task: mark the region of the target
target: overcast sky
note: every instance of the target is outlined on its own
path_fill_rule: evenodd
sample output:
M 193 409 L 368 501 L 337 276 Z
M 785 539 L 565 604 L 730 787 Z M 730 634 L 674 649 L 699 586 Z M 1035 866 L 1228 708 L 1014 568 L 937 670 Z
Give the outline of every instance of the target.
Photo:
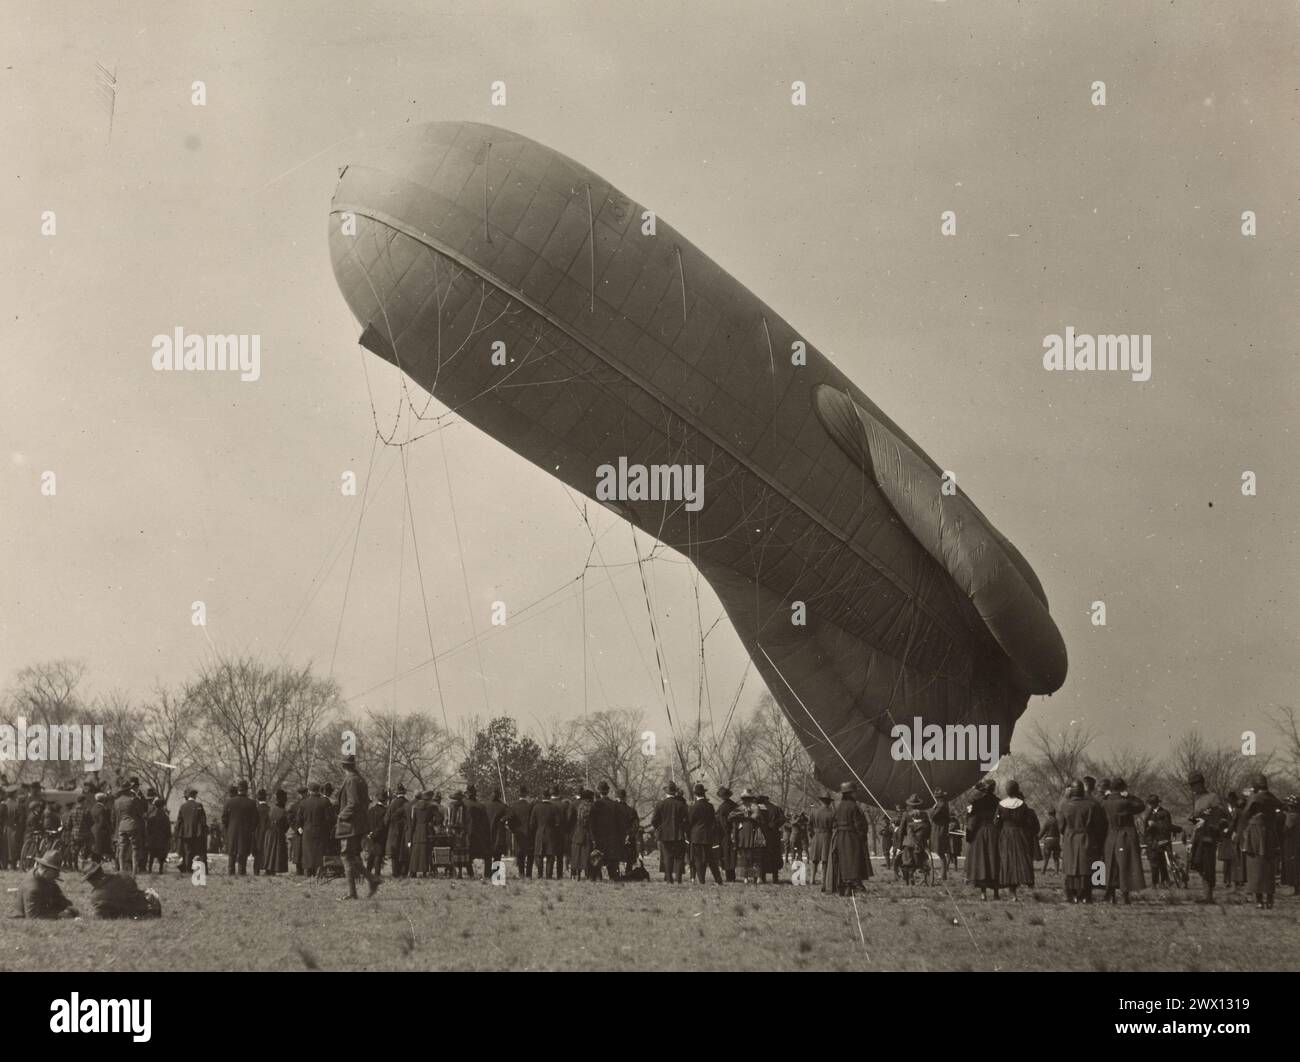
M 1005 2 L 511 2 L 36 3 L 9 0 L 0 67 L 3 218 L 0 426 L 0 682 L 28 662 L 67 655 L 88 661 L 88 691 L 184 681 L 215 647 L 330 666 L 342 610 L 335 674 L 355 706 L 408 710 L 436 706 L 432 668 L 390 681 L 430 655 L 394 449 L 379 451 L 344 612 L 343 601 L 360 498 L 340 494 L 342 472 L 365 473 L 373 432 L 354 320 L 334 284 L 327 247 L 327 212 L 338 169 L 409 123 L 461 118 L 507 126 L 575 158 L 658 212 L 815 342 L 958 481 L 1038 571 L 1071 655 L 1066 687 L 1026 713 L 1054 728 L 1076 723 L 1160 755 L 1170 736 L 1196 726 L 1220 741 L 1265 724 L 1260 710 L 1294 698 L 1297 633 L 1297 187 L 1300 153 L 1296 7 L 1291 2 L 1028 4 Z M 463 422 L 410 449 L 410 484 L 435 646 L 445 651 L 486 629 L 493 600 L 511 611 L 565 588 L 439 666 L 450 719 L 507 712 L 529 722 L 584 710 L 581 573 L 591 539 L 560 483 Z M 652 726 L 667 726 L 629 527 L 593 507 L 606 567 L 587 572 L 587 707 L 642 705 Z M 677 717 L 695 721 L 700 640 L 690 569 L 669 553 L 650 567 Z M 151 371 L 151 337 L 174 330 L 262 335 L 262 379 Z M 1071 325 L 1080 333 L 1151 333 L 1153 378 L 1044 372 L 1042 339 Z M 725 715 L 747 660 L 725 619 L 705 641 L 712 712 Z M 382 413 L 398 399 L 394 372 L 366 354 Z M 111 135 L 95 61 L 117 71 Z M 706 630 L 721 611 L 705 585 L 699 607 Z M 492 81 L 507 81 L 507 107 L 488 104 Z M 792 80 L 807 82 L 807 107 L 790 105 Z M 1258 236 L 1241 235 L 1241 211 L 1257 212 Z M 1242 471 L 1258 474 L 1258 496 L 1241 495 Z M 956 211 L 957 235 L 940 236 L 942 211 Z M 206 603 L 207 629 L 191 625 L 191 602 Z M 1107 627 L 1088 622 L 1092 602 L 1106 602 Z M 206 82 L 207 106 L 191 105 L 193 81 Z M 450 510 L 454 494 L 469 604 Z M 1090 103 L 1093 81 L 1106 82 L 1106 106 Z M 45 210 L 56 212 L 57 236 L 40 233 Z M 57 495 L 41 495 L 44 471 L 56 473 Z

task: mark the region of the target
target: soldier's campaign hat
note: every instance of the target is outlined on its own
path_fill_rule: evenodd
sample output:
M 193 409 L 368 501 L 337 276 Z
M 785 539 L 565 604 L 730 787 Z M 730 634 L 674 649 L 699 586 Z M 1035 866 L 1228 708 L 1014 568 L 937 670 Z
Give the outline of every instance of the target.
M 693 791 L 694 795 L 698 797 L 705 797 L 707 792 L 705 787 L 701 784 L 698 783 L 694 786 Z
M 832 799 L 832 795 L 828 790 L 819 795 L 818 799 L 825 803 L 829 803 Z
M 1204 784 L 1204 775 L 1198 770 L 1194 770 L 1187 776 L 1187 784 L 1190 785 Z
M 35 860 L 35 864 L 57 872 L 62 870 L 57 858 L 59 852 L 52 850 L 46 852 Z
M 839 793 L 847 795 L 854 793 L 854 785 L 851 781 L 842 782 L 839 788 Z
M 918 795 L 912 794 L 907 799 L 906 803 L 907 807 L 918 808 L 922 807 L 922 802 Z
M 732 791 L 725 786 L 723 786 L 718 788 L 717 795 L 725 799 L 729 799 L 732 795 Z
M 105 872 L 101 864 L 97 862 L 93 862 L 91 866 L 83 875 L 83 879 L 87 884 L 94 885 L 105 876 Z
M 356 757 L 354 754 L 349 754 L 342 757 L 341 766 L 355 768 L 357 764 Z

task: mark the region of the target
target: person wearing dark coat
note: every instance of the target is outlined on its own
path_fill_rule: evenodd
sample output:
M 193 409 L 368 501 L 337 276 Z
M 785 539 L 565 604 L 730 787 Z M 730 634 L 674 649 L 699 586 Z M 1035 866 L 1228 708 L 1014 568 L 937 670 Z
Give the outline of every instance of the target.
M 332 809 L 327 799 L 323 796 L 321 783 L 313 781 L 308 785 L 309 793 L 299 804 L 299 815 L 304 873 L 310 876 L 318 875 L 323 866 L 330 823 L 332 819 Z
M 1006 789 L 1007 796 L 998 802 L 994 824 L 997 830 L 999 859 L 997 880 L 1000 887 L 1009 888 L 1015 901 L 1019 902 L 1018 889 L 1021 885 L 1033 886 L 1034 882 L 1034 858 L 1033 847 L 1038 835 L 1038 821 L 1031 809 L 1024 802 L 1018 782 L 1013 779 L 1008 782 Z
M 252 847 L 254 877 L 260 875 L 263 869 L 263 855 L 268 817 L 270 808 L 266 789 L 259 789 L 256 794 L 256 822 Z
M 493 789 L 489 800 L 483 802 L 483 809 L 486 817 L 490 862 L 489 869 L 494 870 L 497 863 L 504 858 L 509 851 L 510 843 L 510 831 L 508 825 L 510 809 L 504 802 L 500 789 Z
M 409 805 L 405 784 L 399 784 L 394 797 L 389 803 L 386 818 L 387 831 L 386 842 L 386 853 L 392 868 L 391 874 L 394 878 L 405 877 L 409 872 L 409 852 L 410 838 L 408 829 Z
M 180 872 L 184 874 L 192 873 L 193 862 L 196 857 L 207 871 L 207 847 L 208 827 L 205 809 L 197 799 L 197 790 L 192 788 L 185 791 L 185 799 L 179 808 L 175 831 L 181 859 Z
M 247 876 L 247 861 L 252 852 L 258 817 L 257 805 L 248 795 L 249 783 L 241 780 L 237 785 L 237 794 L 228 799 L 222 813 L 222 825 L 226 837 L 228 872 L 229 876 Z
M 561 838 L 559 850 L 556 855 L 556 878 L 564 878 L 566 865 L 569 860 L 571 841 L 574 825 L 574 803 L 569 797 L 564 786 L 555 787 L 554 798 L 557 809 L 557 816 Z M 570 877 L 574 876 L 573 866 L 569 865 L 568 869 Z
M 626 789 L 617 789 L 616 794 L 616 802 L 622 825 L 626 855 L 626 869 L 629 871 L 641 861 L 641 825 L 638 811 L 628 800 Z
M 1066 899 L 1072 903 L 1091 903 L 1093 866 L 1090 856 L 1090 838 L 1094 830 L 1092 819 L 1101 812 L 1096 803 L 1086 797 L 1083 785 L 1075 781 L 1069 788 L 1065 798 L 1058 808 L 1061 832 L 1062 866 Z
M 740 803 L 729 815 L 728 829 L 732 832 L 737 868 L 737 876 L 748 884 L 758 883 L 762 875 L 766 851 L 766 812 L 757 802 L 754 794 L 748 789 L 743 789 Z
M 610 880 L 619 880 L 619 863 L 626 860 L 622 818 L 617 804 L 609 798 L 610 787 L 607 781 L 601 781 L 597 787 L 597 795 L 591 810 L 591 832 L 593 847 L 602 854 L 599 870 L 607 872 Z
M 1280 876 L 1282 884 L 1292 886 L 1294 895 L 1300 895 L 1300 796 L 1292 795 L 1286 799 L 1282 830 L 1281 871 Z
M 263 873 L 268 876 L 287 873 L 289 865 L 288 854 L 288 844 L 286 833 L 288 827 L 287 794 L 284 790 L 277 790 L 275 794 L 275 803 L 268 806 L 263 834 L 261 865 Z
M 368 896 L 373 897 L 382 883 L 382 879 L 365 868 L 362 863 L 362 843 L 369 829 L 369 812 L 371 804 L 367 783 L 358 771 L 356 755 L 344 755 L 340 765 L 344 777 L 339 789 L 334 835 L 338 841 L 343 862 L 348 893 L 344 899 L 357 899 L 357 879 L 365 879 L 369 886 Z
M 5 828 L 6 856 L 4 866 L 9 869 L 19 869 L 23 844 L 26 821 L 23 809 L 16 794 L 11 794 L 4 802 L 6 810 L 6 824 Z
M 1061 868 L 1060 851 L 1060 824 L 1055 810 L 1049 810 L 1039 832 L 1039 840 L 1043 861 L 1042 873 L 1046 873 L 1050 862 L 1055 862 L 1055 869 L 1059 872 Z
M 693 791 L 695 798 L 688 811 L 688 830 L 693 883 L 706 884 L 706 869 L 712 876 L 715 884 L 723 884 L 715 847 L 719 831 L 716 812 L 712 804 L 707 798 L 707 789 L 701 784 L 695 784 Z
M 517 872 L 521 878 L 533 878 L 534 853 L 531 826 L 533 803 L 529 798 L 528 788 L 521 787 L 517 798 L 510 807 L 510 815 L 509 822 Z
M 580 879 L 591 877 L 591 853 L 593 849 L 593 840 L 591 830 L 591 812 L 594 805 L 594 793 L 589 789 L 581 788 L 578 793 L 578 800 L 573 806 L 573 823 L 570 833 L 570 864 L 572 875 Z
M 1247 811 L 1247 795 L 1242 795 L 1237 798 L 1236 811 L 1232 826 L 1231 840 L 1233 851 L 1232 880 L 1235 892 L 1247 884 L 1247 871 L 1245 855 L 1245 844 L 1249 818 Z
M 853 782 L 844 782 L 840 788 L 840 801 L 835 805 L 829 859 L 823 883 L 823 892 L 836 895 L 849 895 L 861 888 L 872 875 L 867 845 L 869 829 L 865 815 L 857 802 Z
M 736 860 L 730 818 L 731 814 L 739 805 L 731 799 L 732 791 L 724 785 L 716 791 L 720 799 L 715 812 L 718 831 L 718 853 L 720 866 L 726 882 L 736 882 Z
M 1148 864 L 1151 874 L 1152 888 L 1170 884 L 1169 869 L 1172 846 L 1172 817 L 1169 811 L 1161 805 L 1161 797 L 1152 794 L 1147 800 L 1147 808 L 1139 818 L 1140 840 L 1146 844 Z
M 409 832 L 410 844 L 407 876 L 413 878 L 428 876 L 432 871 L 432 839 L 434 831 L 435 806 L 431 798 L 433 793 L 427 791 L 418 793 L 409 808 Z
M 906 884 L 912 885 L 917 871 L 930 871 L 930 849 L 932 838 L 932 824 L 929 816 L 923 809 L 923 802 L 915 792 L 906 801 L 904 814 L 901 823 L 900 851 L 903 874 Z
M 76 918 L 79 913 L 58 886 L 60 868 L 56 852 L 48 852 L 35 858 L 31 872 L 22 879 L 16 892 L 16 907 L 10 917 L 24 919 Z
M 1232 816 L 1217 794 L 1207 790 L 1202 772 L 1195 770 L 1188 775 L 1187 784 L 1193 795 L 1193 805 L 1191 819 L 1193 830 L 1190 848 L 1190 867 L 1201 875 L 1206 895 L 1193 902 L 1207 904 L 1214 902 L 1214 888 L 1216 884 L 1216 857 L 1219 843 L 1230 831 Z
M 139 813 L 137 797 L 133 790 L 124 784 L 113 804 L 113 832 L 117 842 L 117 869 L 130 873 L 139 873 L 144 869 L 145 852 L 137 847 L 140 832 L 143 822 L 138 818 Z
M 783 831 L 787 820 L 783 809 L 771 803 L 767 796 L 760 794 L 757 799 L 767 816 L 766 833 L 767 844 L 764 866 L 765 877 L 770 874 L 772 884 L 778 883 L 780 869 L 783 863 Z
M 140 918 L 161 917 L 162 911 L 161 902 L 152 891 L 144 892 L 128 874 L 108 874 L 99 863 L 94 863 L 84 876 L 84 880 L 91 888 L 90 905 L 96 916 L 103 919 Z
M 942 880 L 946 880 L 950 863 L 956 869 L 956 860 L 953 854 L 950 831 L 952 816 L 947 793 L 941 789 L 934 792 L 934 804 L 928 813 L 931 826 L 931 850 L 940 859 Z
M 1107 820 L 1107 833 L 1104 847 L 1106 900 L 1115 904 L 1117 891 L 1125 904 L 1131 903 L 1130 892 L 1143 890 L 1146 886 L 1136 828 L 1136 818 L 1144 812 L 1146 803 L 1128 793 L 1125 781 L 1121 778 L 1110 780 L 1110 790 L 1102 801 L 1102 808 Z
M 471 785 L 466 788 L 464 801 L 467 827 L 468 863 L 468 877 L 474 878 L 474 860 L 482 860 L 484 867 L 483 875 L 486 880 L 491 878 L 493 858 L 491 832 L 485 807 L 478 798 L 476 787 Z
M 530 832 L 533 844 L 533 852 L 539 875 L 551 880 L 556 875 L 556 863 L 563 841 L 563 835 L 560 823 L 560 808 L 551 798 L 551 790 L 543 791 L 542 799 L 532 806 L 530 817 Z
M 688 824 L 688 809 L 675 782 L 669 782 L 665 789 L 665 797 L 655 806 L 651 824 L 657 835 L 661 865 L 665 881 L 672 883 L 681 883 L 683 879 L 685 852 L 689 829 Z
M 101 791 L 95 795 L 95 805 L 90 809 L 92 836 L 92 860 L 97 862 L 113 858 L 112 824 L 113 820 L 113 809 L 107 793 Z
M 147 870 L 152 873 L 155 860 L 158 865 L 158 873 L 164 872 L 171 839 L 170 821 L 162 798 L 155 798 L 146 818 Z
M 1278 863 L 1282 848 L 1282 831 L 1285 812 L 1281 801 L 1269 791 L 1267 777 L 1261 774 L 1254 779 L 1246 801 L 1244 838 L 1242 848 L 1246 869 L 1246 889 L 1255 895 L 1257 909 L 1269 909 L 1273 908 Z
M 386 850 L 388 798 L 388 792 L 383 790 L 368 812 L 368 833 L 367 870 L 376 875 L 381 874 Z
M 810 836 L 809 859 L 812 869 L 810 884 L 817 884 L 819 868 L 824 873 L 829 864 L 830 842 L 834 824 L 834 813 L 831 794 L 827 792 L 818 796 L 819 804 L 810 813 Z
M 997 804 L 995 782 L 986 779 L 976 783 L 977 794 L 967 809 L 967 834 L 970 845 L 966 863 L 966 875 L 969 883 L 980 888 L 982 899 L 987 899 L 987 890 L 991 888 L 995 900 L 999 895 L 999 880 L 1000 858 L 998 849 Z
M 286 811 L 288 839 L 288 856 L 290 863 L 294 865 L 296 875 L 303 876 L 305 872 L 303 864 L 300 808 L 302 800 L 308 795 L 309 791 L 306 787 L 300 787 L 297 792 L 297 798 L 287 806 Z

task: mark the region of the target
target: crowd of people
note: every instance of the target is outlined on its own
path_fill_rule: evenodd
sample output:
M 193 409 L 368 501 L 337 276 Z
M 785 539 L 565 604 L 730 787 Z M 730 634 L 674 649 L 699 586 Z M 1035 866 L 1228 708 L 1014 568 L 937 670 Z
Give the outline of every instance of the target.
M 1130 794 L 1125 780 L 1082 778 L 1041 816 L 1027 805 L 1017 781 L 1009 781 L 1000 799 L 993 779 L 978 782 L 962 814 L 941 789 L 927 802 L 915 794 L 889 814 L 867 816 L 852 782 L 841 785 L 837 800 L 824 792 L 810 808 L 789 813 L 761 793 L 718 787 L 716 805 L 701 783 L 686 793 L 670 781 L 645 825 L 624 789 L 550 787 L 533 796 L 524 788 L 508 803 L 499 788 L 482 800 L 473 784 L 452 793 L 445 804 L 440 791 L 399 786 L 372 799 L 352 756 L 343 758 L 341 785 L 312 781 L 291 799 L 285 789 L 251 794 L 246 780 L 231 785 L 219 816 L 210 821 L 196 790 L 189 788 L 172 824 L 161 798 L 131 777 L 113 788 L 87 782 L 80 793 L 51 798 L 38 785 L 12 790 L 0 805 L 0 867 L 31 869 L 30 906 L 37 910 L 59 870 L 83 870 L 126 898 L 122 909 L 150 914 L 116 879 L 165 868 L 170 851 L 179 852 L 179 872 L 207 871 L 209 853 L 224 850 L 229 875 L 273 876 L 345 877 L 351 899 L 363 879 L 375 894 L 386 872 L 389 878 L 504 876 L 510 860 L 516 877 L 646 880 L 643 854 L 657 846 L 661 877 L 668 883 L 777 883 L 785 867 L 792 880 L 844 896 L 861 889 L 873 875 L 869 842 L 874 831 L 886 867 L 907 884 L 949 877 L 966 845 L 965 878 L 985 898 L 1035 885 L 1036 873 L 1061 872 L 1068 901 L 1091 904 L 1097 888 L 1106 901 L 1127 903 L 1145 886 L 1144 849 L 1152 885 L 1186 884 L 1186 868 L 1173 846 L 1184 831 L 1155 794 L 1144 800 Z M 1278 882 L 1300 892 L 1300 800 L 1274 797 L 1264 776 L 1257 776 L 1243 794 L 1218 798 L 1196 772 L 1187 779 L 1194 798 L 1187 848 L 1188 862 L 1212 903 L 1220 865 L 1224 880 L 1253 893 L 1258 907 L 1271 908 Z M 119 874 L 101 870 L 110 861 Z

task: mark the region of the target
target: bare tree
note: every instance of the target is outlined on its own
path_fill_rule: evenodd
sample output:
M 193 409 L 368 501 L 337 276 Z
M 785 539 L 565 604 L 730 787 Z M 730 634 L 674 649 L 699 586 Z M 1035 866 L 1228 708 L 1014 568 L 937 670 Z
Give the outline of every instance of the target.
M 133 704 L 125 694 L 115 691 L 96 699 L 91 715 L 104 726 L 105 764 L 118 779 L 127 776 L 138 776 L 146 788 L 153 788 L 166 803 L 174 789 L 187 784 L 197 776 L 197 770 L 186 754 L 195 724 L 195 712 L 182 695 L 158 684 L 151 699 L 139 705 Z
M 71 658 L 36 663 L 23 668 L 18 672 L 11 687 L 4 698 L 9 716 L 15 723 L 21 718 L 27 725 L 48 726 L 62 726 L 80 722 L 85 707 L 78 689 L 86 672 L 85 663 Z M 83 765 L 57 761 L 33 761 L 24 759 L 5 763 L 5 773 L 13 781 L 41 780 L 49 783 L 68 780 L 75 772 L 82 772 Z
M 1277 751 L 1278 765 L 1292 785 L 1300 785 L 1300 714 L 1293 705 L 1277 705 L 1274 709 L 1265 712 L 1266 716 L 1277 729 L 1282 738 Z
M 420 789 L 445 789 L 456 777 L 464 753 L 463 744 L 459 737 L 446 731 L 428 714 L 416 712 L 404 715 L 371 712 L 365 728 L 369 749 L 365 768 L 377 788 L 389 788 L 396 783 L 412 779 Z
M 798 793 L 801 804 L 807 802 L 812 776 L 812 760 L 780 707 L 770 693 L 763 692 L 752 716 L 752 723 L 756 730 L 754 745 L 754 765 L 762 774 L 762 786 L 779 806 L 788 809 L 792 795 Z

